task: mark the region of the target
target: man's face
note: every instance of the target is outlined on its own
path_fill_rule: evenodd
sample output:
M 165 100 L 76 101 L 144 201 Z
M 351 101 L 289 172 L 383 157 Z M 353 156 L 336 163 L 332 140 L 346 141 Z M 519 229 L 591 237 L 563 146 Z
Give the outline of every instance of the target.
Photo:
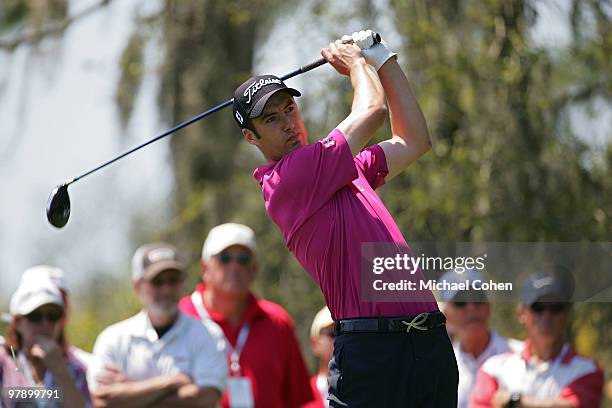
M 478 302 L 470 301 L 451 301 L 446 305 L 445 314 L 458 335 L 468 332 L 474 332 L 474 333 L 488 330 L 488 323 L 490 312 L 490 304 L 485 301 Z
M 161 272 L 151 279 L 142 279 L 135 284 L 141 301 L 149 313 L 162 318 L 169 318 L 174 316 L 178 310 L 178 303 L 183 293 L 183 288 L 184 276 L 179 270 L 167 270 Z
M 544 341 L 554 342 L 562 340 L 564 336 L 566 324 L 568 320 L 570 307 L 568 303 L 546 301 L 546 299 L 541 299 L 531 305 L 520 305 L 517 311 L 519 321 L 525 328 L 528 338 L 537 338 Z
M 221 295 L 242 297 L 248 294 L 256 273 L 256 266 L 253 253 L 248 248 L 238 245 L 233 245 L 226 248 L 218 254 L 213 256 L 207 261 L 202 263 L 203 271 L 203 280 L 208 289 L 216 292 Z
M 268 100 L 262 114 L 258 117 L 251 120 L 256 132 L 247 129 L 243 129 L 243 134 L 248 142 L 259 147 L 259 148 L 267 159 L 273 161 L 278 161 L 285 154 L 307 144 L 307 131 L 303 122 L 301 115 L 293 97 L 287 92 L 279 91 Z
M 329 325 L 331 326 L 326 327 L 321 330 L 319 335 L 311 338 L 311 347 L 314 355 L 319 359 L 323 361 L 328 362 L 332 358 L 334 346 L 334 338 L 333 325 Z

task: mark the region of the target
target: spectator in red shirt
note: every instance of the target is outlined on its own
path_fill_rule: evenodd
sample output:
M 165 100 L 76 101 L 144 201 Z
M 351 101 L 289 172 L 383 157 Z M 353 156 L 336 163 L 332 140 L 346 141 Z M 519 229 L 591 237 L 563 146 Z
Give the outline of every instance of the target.
M 599 407 L 601 403 L 603 384 L 603 372 L 594 361 L 578 355 L 570 349 L 564 338 L 565 331 L 569 316 L 572 287 L 571 283 L 560 275 L 541 272 L 528 277 L 521 295 L 521 303 L 517 309 L 518 319 L 526 330 L 527 338 L 521 350 L 490 357 L 480 369 L 470 400 L 470 407 L 476 408 L 493 407 L 517 407 L 528 408 L 551 407 L 577 407 L 588 408 Z
M 179 306 L 182 312 L 205 321 L 210 318 L 221 327 L 227 341 L 228 364 L 230 369 L 227 390 L 222 399 L 222 407 L 288 408 L 301 406 L 312 401 L 314 397 L 308 382 L 308 372 L 294 330 L 294 323 L 285 310 L 277 304 L 255 297 L 250 290 L 258 268 L 255 257 L 256 245 L 254 233 L 248 226 L 232 223 L 218 225 L 210 231 L 203 246 L 201 263 L 203 284 L 198 284 L 192 294 L 182 299 Z

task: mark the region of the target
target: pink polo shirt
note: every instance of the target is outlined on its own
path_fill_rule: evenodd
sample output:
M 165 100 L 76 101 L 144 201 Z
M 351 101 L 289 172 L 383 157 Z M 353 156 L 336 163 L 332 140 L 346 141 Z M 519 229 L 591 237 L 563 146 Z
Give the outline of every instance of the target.
M 433 296 L 430 292 L 411 300 L 409 294 L 404 294 L 400 302 L 366 302 L 361 299 L 360 255 L 362 243 L 379 242 L 394 244 L 399 248 L 409 248 L 395 222 L 374 190 L 384 184 L 384 179 L 388 172 L 385 156 L 381 146 L 375 145 L 365 149 L 353 158 L 345 136 L 336 128 L 325 139 L 297 149 L 283 156 L 280 161 L 269 163 L 256 169 L 253 174 L 261 186 L 267 212 L 282 232 L 287 246 L 303 267 L 320 286 L 334 320 L 358 317 L 407 316 L 438 310 Z

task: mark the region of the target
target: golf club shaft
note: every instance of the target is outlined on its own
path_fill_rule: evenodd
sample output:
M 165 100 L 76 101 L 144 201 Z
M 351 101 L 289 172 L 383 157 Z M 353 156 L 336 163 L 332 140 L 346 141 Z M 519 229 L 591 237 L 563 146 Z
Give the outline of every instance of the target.
M 173 133 L 209 115 L 225 108 L 233 103 L 233 98 L 232 98 L 208 110 L 203 112 L 188 120 L 179 124 L 163 133 L 119 155 L 80 175 L 65 183 L 65 185 L 69 185 L 99 170 L 148 145 Z M 325 64 L 327 62 L 323 57 L 311 63 L 303 66 L 281 77 L 281 80 L 285 80 L 306 72 Z
M 233 98 L 232 98 L 208 110 L 203 112 L 188 120 L 179 124 L 163 133 L 119 155 L 80 175 L 64 183 L 67 186 L 103 168 L 144 147 L 177 131 L 191 124 L 196 122 L 209 115 L 225 108 L 233 103 Z M 279 78 L 284 81 L 288 79 L 304 73 L 327 63 L 326 58 L 321 58 L 311 63 L 305 65 Z M 374 42 L 380 42 L 380 37 L 378 33 L 374 33 Z

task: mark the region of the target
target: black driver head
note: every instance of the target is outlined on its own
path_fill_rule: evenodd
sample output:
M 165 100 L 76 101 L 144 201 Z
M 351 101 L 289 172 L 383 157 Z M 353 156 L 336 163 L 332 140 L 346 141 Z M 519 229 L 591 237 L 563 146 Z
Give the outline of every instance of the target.
M 68 221 L 70 214 L 71 207 L 70 204 L 70 200 L 67 189 L 69 184 L 63 184 L 54 188 L 49 197 L 46 212 L 48 221 L 57 228 L 63 228 Z

